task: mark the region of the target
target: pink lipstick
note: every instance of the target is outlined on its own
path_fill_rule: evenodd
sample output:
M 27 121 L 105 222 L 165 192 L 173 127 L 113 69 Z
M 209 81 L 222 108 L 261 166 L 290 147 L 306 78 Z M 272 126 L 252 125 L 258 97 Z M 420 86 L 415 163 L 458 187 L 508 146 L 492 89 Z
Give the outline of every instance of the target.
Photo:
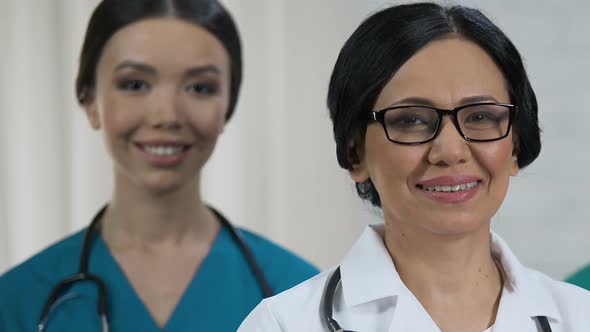
M 416 186 L 424 196 L 438 202 L 445 203 L 463 203 L 468 201 L 474 197 L 478 191 L 479 187 L 482 182 L 480 178 L 473 176 L 468 176 L 461 175 L 457 176 L 442 176 L 418 182 Z

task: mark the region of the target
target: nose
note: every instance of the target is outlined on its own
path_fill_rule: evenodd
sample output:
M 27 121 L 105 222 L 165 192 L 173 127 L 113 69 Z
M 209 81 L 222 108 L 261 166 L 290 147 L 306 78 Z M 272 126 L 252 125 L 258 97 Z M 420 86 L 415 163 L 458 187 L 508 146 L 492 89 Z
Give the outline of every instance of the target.
M 467 162 L 471 159 L 471 151 L 467 142 L 461 135 L 450 117 L 445 116 L 442 121 L 440 130 L 436 138 L 432 142 L 428 155 L 428 160 L 431 164 L 441 166 L 450 166 Z
M 154 94 L 154 98 L 151 101 L 152 105 L 149 117 L 149 125 L 158 129 L 179 129 L 182 127 L 181 122 L 181 106 L 178 101 L 178 97 L 175 92 L 171 90 L 169 91 L 162 89 L 158 94 Z

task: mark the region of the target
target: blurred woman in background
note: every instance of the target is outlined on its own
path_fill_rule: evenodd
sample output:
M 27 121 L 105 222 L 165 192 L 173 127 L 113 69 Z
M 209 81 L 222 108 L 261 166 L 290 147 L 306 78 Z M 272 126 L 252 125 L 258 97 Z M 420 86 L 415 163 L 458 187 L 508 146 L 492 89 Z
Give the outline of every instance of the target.
M 104 0 L 96 8 L 90 20 L 82 49 L 76 87 L 78 99 L 86 114 L 92 128 L 102 131 L 107 149 L 113 161 L 114 188 L 110 203 L 100 210 L 89 227 L 55 244 L 0 277 L 0 331 L 194 331 L 235 331 L 242 320 L 263 298 L 291 287 L 317 273 L 315 268 L 291 253 L 255 234 L 232 226 L 221 214 L 205 204 L 200 195 L 201 172 L 236 105 L 242 78 L 242 57 L 239 35 L 233 19 L 223 6 L 215 0 Z

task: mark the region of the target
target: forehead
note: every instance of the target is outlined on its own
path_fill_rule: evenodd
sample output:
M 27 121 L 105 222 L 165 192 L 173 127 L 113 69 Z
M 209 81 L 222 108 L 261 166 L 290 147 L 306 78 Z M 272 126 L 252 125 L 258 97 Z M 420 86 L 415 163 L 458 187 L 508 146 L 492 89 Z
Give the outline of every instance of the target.
M 376 108 L 384 108 L 399 100 L 411 97 L 419 97 L 431 100 L 435 106 L 447 108 L 457 107 L 462 98 L 477 96 L 491 96 L 502 102 L 510 102 L 505 79 L 500 69 L 488 53 L 475 43 L 461 38 L 448 38 L 431 42 L 419 51 L 403 64 L 383 89 L 377 101 Z
M 222 70 L 229 68 L 229 55 L 219 40 L 205 29 L 195 24 L 174 18 L 156 18 L 142 20 L 124 27 L 116 32 L 105 45 L 98 67 L 105 66 L 113 66 L 124 60 L 132 59 L 136 61 L 141 61 L 152 65 L 173 68 L 209 64 L 217 64 Z

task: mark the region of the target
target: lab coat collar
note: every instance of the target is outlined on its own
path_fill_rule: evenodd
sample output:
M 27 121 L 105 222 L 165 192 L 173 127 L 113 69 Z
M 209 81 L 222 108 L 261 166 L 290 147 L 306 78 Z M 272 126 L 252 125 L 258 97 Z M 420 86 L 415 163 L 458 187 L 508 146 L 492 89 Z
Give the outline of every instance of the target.
M 543 284 L 543 280 L 549 280 L 547 277 L 522 265 L 504 240 L 494 232 L 491 232 L 491 241 L 492 255 L 500 262 L 504 272 L 505 288 L 503 296 L 507 292 L 511 292 L 512 304 L 515 310 L 511 310 L 515 315 L 518 310 L 522 314 L 530 317 L 543 316 L 557 320 L 561 320 L 561 315 L 549 288 Z
M 342 280 L 342 290 L 345 306 L 352 307 L 384 298 L 410 294 L 410 292 L 402 281 L 384 244 L 384 225 L 372 225 L 366 227 L 361 236 L 346 255 L 340 265 Z M 491 236 L 492 253 L 501 264 L 505 274 L 505 287 L 504 294 L 511 292 L 510 308 L 514 315 L 522 317 L 546 316 L 557 320 L 561 319 L 559 311 L 548 288 L 542 284 L 541 275 L 523 266 L 512 252 L 504 240 L 492 231 Z
M 341 273 L 341 283 L 345 306 L 354 306 L 384 298 L 403 294 L 408 292 L 395 267 L 391 257 L 385 246 L 383 239 L 384 233 L 384 229 L 383 225 L 372 225 L 365 228 L 361 236 L 352 247 L 344 258 L 340 265 Z

